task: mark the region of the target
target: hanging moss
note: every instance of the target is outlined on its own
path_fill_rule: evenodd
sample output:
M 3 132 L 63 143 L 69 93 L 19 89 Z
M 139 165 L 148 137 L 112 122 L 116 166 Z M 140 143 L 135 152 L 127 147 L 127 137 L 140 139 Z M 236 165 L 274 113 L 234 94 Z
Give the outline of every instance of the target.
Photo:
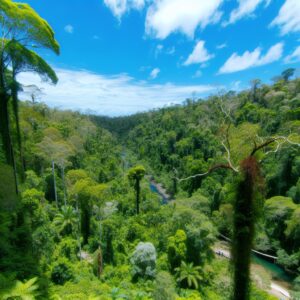
M 258 209 L 259 198 L 258 193 L 260 189 L 260 170 L 258 162 L 254 156 L 250 156 L 241 162 L 241 173 L 242 175 L 238 183 L 235 203 L 234 216 L 234 226 L 232 252 L 233 260 L 234 283 L 233 298 L 235 300 L 250 300 L 250 275 L 251 253 L 251 249 L 253 245 L 255 221 L 258 215 Z

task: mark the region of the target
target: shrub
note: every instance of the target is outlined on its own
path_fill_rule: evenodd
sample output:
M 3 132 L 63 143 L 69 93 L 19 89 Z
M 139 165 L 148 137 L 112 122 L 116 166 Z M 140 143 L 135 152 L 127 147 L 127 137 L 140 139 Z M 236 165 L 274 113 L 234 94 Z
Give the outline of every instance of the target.
M 168 240 L 168 260 L 170 265 L 170 269 L 174 272 L 174 269 L 180 266 L 182 260 L 185 260 L 186 256 L 186 250 L 187 252 L 186 243 L 187 237 L 185 232 L 182 230 L 177 230 L 175 236 L 170 237 Z
M 173 283 L 173 279 L 169 273 L 167 272 L 162 271 L 157 274 L 155 282 L 155 287 L 153 293 L 153 298 L 156 300 L 174 300 L 176 295 L 174 281 Z
M 137 279 L 138 277 L 147 278 L 152 278 L 155 276 L 156 260 L 156 252 L 155 248 L 152 243 L 146 242 L 148 243 L 142 243 L 142 242 L 137 245 L 130 261 L 132 265 L 133 279 Z
M 28 210 L 32 214 L 34 210 L 38 209 L 39 205 L 40 202 L 43 201 L 44 196 L 43 192 L 41 192 L 35 189 L 26 189 L 22 194 L 22 202 L 24 206 L 24 208 Z
M 161 271 L 168 271 L 169 269 L 168 257 L 166 253 L 164 253 L 158 257 L 157 262 L 157 269 Z
M 77 260 L 77 253 L 79 252 L 79 248 L 78 243 L 77 241 L 71 238 L 64 238 L 56 247 L 54 254 L 54 257 L 58 258 L 61 257 L 66 257 L 68 260 L 73 261 Z
M 51 270 L 51 279 L 55 284 L 59 284 L 62 285 L 66 282 L 70 280 L 74 277 L 73 272 L 72 266 L 68 260 L 64 258 L 61 258 L 53 264 Z

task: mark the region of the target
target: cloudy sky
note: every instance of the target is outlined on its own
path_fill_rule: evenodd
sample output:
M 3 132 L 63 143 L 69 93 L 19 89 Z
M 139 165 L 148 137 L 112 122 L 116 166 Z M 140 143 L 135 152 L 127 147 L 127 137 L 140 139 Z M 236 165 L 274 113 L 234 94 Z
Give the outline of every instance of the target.
M 60 81 L 55 87 L 41 82 L 35 74 L 22 73 L 18 79 L 25 85 L 35 84 L 42 88 L 41 100 L 53 107 L 90 111 L 109 116 L 124 115 L 177 103 L 181 103 L 188 97 L 205 97 L 224 89 L 238 90 L 247 88 L 251 79 L 260 77 L 265 83 L 288 67 L 298 67 L 300 60 L 300 0 L 71 0 L 30 0 L 26 1 L 44 18 L 50 23 L 61 46 L 60 57 L 43 50 L 38 51 L 55 69 Z

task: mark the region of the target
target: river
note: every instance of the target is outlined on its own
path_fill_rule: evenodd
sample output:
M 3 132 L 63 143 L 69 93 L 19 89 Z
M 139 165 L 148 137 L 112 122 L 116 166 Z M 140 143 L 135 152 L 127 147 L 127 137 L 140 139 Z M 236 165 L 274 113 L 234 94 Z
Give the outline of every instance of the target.
M 261 266 L 272 274 L 273 279 L 281 281 L 284 281 L 288 283 L 291 283 L 293 279 L 293 277 L 286 272 L 285 271 L 285 270 L 276 264 L 271 262 L 267 260 L 262 258 L 255 254 L 253 254 L 252 259 L 253 263 Z
M 261 267 L 271 275 L 272 281 L 274 280 L 276 283 L 271 284 L 276 286 L 277 282 L 279 284 L 278 288 L 283 287 L 284 289 L 288 289 L 292 286 L 291 285 L 293 279 L 292 276 L 286 273 L 283 268 L 282 268 L 276 264 L 269 261 L 256 254 L 252 254 L 252 261 L 253 265 L 257 265 Z M 149 178 L 149 183 L 151 191 L 158 194 L 161 198 L 161 203 L 163 204 L 167 204 L 170 200 L 171 197 L 167 193 L 165 189 L 159 184 L 152 179 Z M 288 297 L 287 297 L 283 299 L 288 299 Z
M 161 203 L 163 204 L 167 204 L 169 202 L 170 198 L 171 197 L 167 194 L 165 190 L 163 190 L 161 185 L 157 184 L 155 181 L 150 179 L 150 187 L 151 191 L 158 194 L 161 198 Z

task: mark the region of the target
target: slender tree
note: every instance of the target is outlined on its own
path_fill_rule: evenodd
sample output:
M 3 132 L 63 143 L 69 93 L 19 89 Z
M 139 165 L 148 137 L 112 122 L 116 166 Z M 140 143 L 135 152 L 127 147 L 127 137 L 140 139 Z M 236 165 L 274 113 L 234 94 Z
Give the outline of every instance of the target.
M 21 134 L 19 122 L 18 92 L 21 90 L 21 85 L 17 81 L 17 75 L 21 72 L 30 71 L 38 74 L 45 81 L 49 81 L 54 84 L 57 84 L 58 79 L 55 73 L 51 67 L 39 56 L 33 51 L 28 49 L 21 44 L 15 40 L 12 40 L 6 50 L 7 53 L 10 58 L 12 70 L 11 74 L 10 91 L 14 116 L 15 120 L 17 141 L 19 149 L 22 166 L 24 166 L 22 145 L 21 140 Z M 24 176 L 24 168 L 22 168 L 22 176 Z
M 251 85 L 251 93 L 253 101 L 254 102 L 258 102 L 259 97 L 258 97 L 257 93 L 258 89 L 261 84 L 261 80 L 259 79 L 254 79 L 250 81 Z
M 289 68 L 285 70 L 281 73 L 281 75 L 282 79 L 286 82 L 290 81 L 289 80 L 294 74 L 296 70 L 295 68 Z
M 128 173 L 128 177 L 132 182 L 133 180 L 134 187 L 136 194 L 136 213 L 139 214 L 140 210 L 140 182 L 145 175 L 145 168 L 142 166 L 137 166 L 132 168 L 131 168 Z

